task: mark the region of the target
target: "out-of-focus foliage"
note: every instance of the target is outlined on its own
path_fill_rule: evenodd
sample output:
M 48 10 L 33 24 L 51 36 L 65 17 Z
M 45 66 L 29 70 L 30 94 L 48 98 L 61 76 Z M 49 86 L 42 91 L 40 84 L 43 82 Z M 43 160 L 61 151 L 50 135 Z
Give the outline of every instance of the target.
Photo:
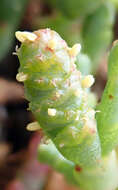
M 86 18 L 84 23 L 83 26 L 82 36 L 83 38 L 83 51 L 90 56 L 90 57 L 92 61 L 92 69 L 94 72 L 97 68 L 101 58 L 111 43 L 111 42 L 113 38 L 113 27 L 115 15 L 113 14 L 115 13 L 113 4 L 109 2 L 105 2 L 107 3 L 102 4 L 95 12 Z
M 91 13 L 97 9 L 95 8 L 97 8 L 106 0 L 49 0 L 49 2 L 51 2 L 53 6 L 60 10 L 65 16 L 72 18 L 81 17 L 85 17 L 86 15 Z
M 118 10 L 118 1 L 116 0 L 111 0 L 111 1 Z
M 14 33 L 18 26 L 19 22 L 22 17 L 25 6 L 27 2 L 27 0 L 1 0 L 0 3 L 0 45 L 0 61 L 3 58 L 8 51 L 12 44 L 14 36 Z

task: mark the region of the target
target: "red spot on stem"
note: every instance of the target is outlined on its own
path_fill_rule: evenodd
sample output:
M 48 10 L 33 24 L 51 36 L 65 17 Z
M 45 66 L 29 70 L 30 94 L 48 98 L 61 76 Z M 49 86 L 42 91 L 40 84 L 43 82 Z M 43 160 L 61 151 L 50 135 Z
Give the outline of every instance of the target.
M 47 46 L 45 49 L 48 51 L 49 51 L 53 53 L 54 52 L 52 48 L 51 50 L 51 48 Z
M 91 129 L 91 133 L 93 134 L 97 132 L 96 131 L 95 129 Z
M 82 170 L 82 168 L 78 165 L 76 165 L 75 168 L 76 172 L 81 172 Z
M 113 99 L 113 97 L 110 93 L 109 98 L 109 99 Z

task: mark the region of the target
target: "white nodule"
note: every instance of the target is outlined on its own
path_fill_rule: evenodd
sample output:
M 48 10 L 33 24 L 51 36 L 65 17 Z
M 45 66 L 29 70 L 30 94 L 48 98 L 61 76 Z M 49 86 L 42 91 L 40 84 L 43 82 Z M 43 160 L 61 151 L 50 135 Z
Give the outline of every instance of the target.
M 25 32 L 18 31 L 14 33 L 16 34 L 15 35 L 18 40 L 23 43 L 24 41 L 28 40 L 33 42 L 37 37 L 37 35 L 31 32 L 27 32 L 23 31 Z
M 36 131 L 40 129 L 40 124 L 39 126 L 38 122 L 31 122 L 33 123 L 29 123 L 27 126 L 27 130 L 32 131 Z
M 23 82 L 27 80 L 28 76 L 29 75 L 22 73 L 24 72 L 21 72 L 16 75 L 16 79 L 20 82 Z
M 76 44 L 71 48 L 70 47 L 69 52 L 70 56 L 77 56 L 81 49 L 81 44 Z
M 93 76 L 91 75 L 87 75 L 87 77 L 86 75 L 82 81 L 82 87 L 84 88 L 88 88 L 92 86 L 95 80 Z
M 54 39 L 50 40 L 49 39 L 48 46 L 48 47 L 52 49 L 53 50 L 54 50 L 57 44 L 57 41 Z
M 52 108 L 48 108 L 48 115 L 51 116 L 55 116 L 56 114 L 56 109 Z
M 81 90 L 80 89 L 76 89 L 74 93 L 75 95 L 75 96 L 79 97 L 81 94 Z

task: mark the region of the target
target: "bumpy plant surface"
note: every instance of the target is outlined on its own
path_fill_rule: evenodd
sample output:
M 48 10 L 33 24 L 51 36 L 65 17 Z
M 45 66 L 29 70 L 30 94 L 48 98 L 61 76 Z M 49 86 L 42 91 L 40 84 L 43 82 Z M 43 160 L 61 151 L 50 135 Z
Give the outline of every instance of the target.
M 71 49 L 65 42 L 55 31 L 48 29 L 43 29 L 32 32 L 34 33 L 26 32 L 16 32 L 16 37 L 22 44 L 20 48 L 16 52 L 20 61 L 20 65 L 19 72 L 16 77 L 19 82 L 24 82 L 25 96 L 29 102 L 29 108 L 33 113 L 37 121 L 28 125 L 27 128 L 31 130 L 42 129 L 44 133 L 43 139 L 39 147 L 38 158 L 41 162 L 49 164 L 58 171 L 64 174 L 67 180 L 71 183 L 86 190 L 114 190 L 118 184 L 118 168 L 116 147 L 118 143 L 118 43 L 115 43 L 109 55 L 108 74 L 108 81 L 100 104 L 95 108 L 93 108 L 92 100 L 89 98 L 91 93 L 89 89 L 94 82 L 94 79 L 92 75 L 86 75 L 80 72 L 79 67 L 79 62 L 76 67 L 76 58 L 79 57 L 80 44 L 75 44 Z

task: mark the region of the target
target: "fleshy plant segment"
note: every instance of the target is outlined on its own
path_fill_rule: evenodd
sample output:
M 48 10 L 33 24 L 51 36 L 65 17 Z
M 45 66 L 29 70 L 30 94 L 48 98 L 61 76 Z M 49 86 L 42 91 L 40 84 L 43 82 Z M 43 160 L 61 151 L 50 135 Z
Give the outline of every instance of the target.
M 114 121 L 110 121 L 111 117 L 109 112 L 109 121 L 106 120 L 109 109 L 109 103 L 111 106 L 111 110 L 117 114 L 117 108 L 113 105 L 117 104 L 117 77 L 112 78 L 114 69 L 113 62 L 116 64 L 115 68 L 118 67 L 117 55 L 118 50 L 118 46 L 116 43 L 111 52 L 109 62 L 109 80 L 101 103 L 97 110 L 101 111 L 96 113 L 95 111 L 88 101 L 90 93 L 88 89 L 93 85 L 94 79 L 92 75 L 84 75 L 77 69 L 75 64 L 76 58 L 79 53 L 81 48 L 80 44 L 75 44 L 71 49 L 65 42 L 55 31 L 48 29 L 44 29 L 31 32 L 16 32 L 17 39 L 22 43 L 21 47 L 16 51 L 20 62 L 19 72 L 16 77 L 19 82 L 24 82 L 25 94 L 26 97 L 29 102 L 29 108 L 33 113 L 37 121 L 30 124 L 26 127 L 30 130 L 43 129 L 45 137 L 39 147 L 39 154 L 38 156 L 39 160 L 50 165 L 58 171 L 64 174 L 68 181 L 86 190 L 101 190 L 114 189 L 117 187 L 118 175 L 117 159 L 115 150 L 117 143 L 117 134 L 110 138 L 110 126 L 113 127 L 114 134 L 118 129 L 116 117 L 114 116 Z M 109 89 L 113 94 L 114 100 L 108 99 L 106 98 L 109 93 Z M 107 132 L 107 122 L 110 124 Z M 105 147 L 112 145 L 108 149 Z M 97 121 L 95 117 L 95 116 L 97 116 Z

